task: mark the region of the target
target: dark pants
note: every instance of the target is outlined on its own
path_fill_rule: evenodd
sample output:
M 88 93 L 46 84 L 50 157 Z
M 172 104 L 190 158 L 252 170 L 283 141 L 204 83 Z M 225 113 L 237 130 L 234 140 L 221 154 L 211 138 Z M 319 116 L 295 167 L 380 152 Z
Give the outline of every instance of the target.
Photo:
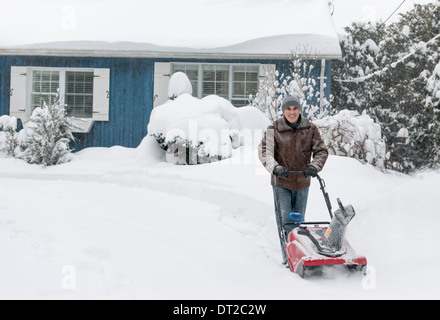
M 296 191 L 274 186 L 273 188 L 274 196 L 276 218 L 282 251 L 283 263 L 287 263 L 287 259 L 283 240 L 281 236 L 281 229 L 283 224 L 293 222 L 290 218 L 290 213 L 293 212 L 300 213 L 305 216 L 309 191 L 309 187 L 304 189 Z M 285 225 L 286 236 L 294 229 L 294 225 Z M 279 216 L 277 212 L 280 212 L 281 218 L 281 223 L 279 220 Z

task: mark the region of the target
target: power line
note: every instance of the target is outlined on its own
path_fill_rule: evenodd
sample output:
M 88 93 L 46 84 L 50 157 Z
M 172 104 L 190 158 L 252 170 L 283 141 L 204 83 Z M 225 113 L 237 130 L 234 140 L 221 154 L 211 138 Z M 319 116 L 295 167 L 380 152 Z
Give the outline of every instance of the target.
M 337 79 L 333 79 L 341 83 L 357 83 L 365 81 L 375 76 L 383 74 L 391 68 L 395 68 L 398 64 L 403 62 L 417 52 L 417 47 L 397 61 L 382 69 L 370 74 L 366 76 L 348 80 Z M 422 43 L 425 47 L 440 38 L 440 33 L 426 43 Z
M 407 0 L 403 0 L 402 2 L 393 12 L 380 26 L 384 25 L 400 8 L 406 1 Z

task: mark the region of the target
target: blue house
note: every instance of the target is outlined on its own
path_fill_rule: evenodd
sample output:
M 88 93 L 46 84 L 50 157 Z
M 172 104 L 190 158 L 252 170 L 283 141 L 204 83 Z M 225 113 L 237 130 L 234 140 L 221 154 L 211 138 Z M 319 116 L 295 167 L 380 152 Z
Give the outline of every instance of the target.
M 331 91 L 331 71 L 332 61 L 341 58 L 341 51 L 337 37 L 314 34 L 291 34 L 258 39 L 227 47 L 212 49 L 200 49 L 161 47 L 148 44 L 121 42 L 112 43 L 100 42 L 62 42 L 7 48 L 0 48 L 0 115 L 16 116 L 22 124 L 28 121 L 34 109 L 42 105 L 42 101 L 52 99 L 58 93 L 67 105 L 67 112 L 76 122 L 79 128 L 75 134 L 77 140 L 73 148 L 77 151 L 89 147 L 108 147 L 116 145 L 128 147 L 137 147 L 146 135 L 150 115 L 154 107 L 164 103 L 168 98 L 167 93 L 170 76 L 177 71 L 186 72 L 193 85 L 194 96 L 201 98 L 214 93 L 229 100 L 237 107 L 247 105 L 249 95 L 257 92 L 260 78 L 266 76 L 266 72 L 275 69 L 287 73 L 292 51 L 299 46 L 306 46 L 320 62 L 314 70 L 317 86 L 328 99 Z

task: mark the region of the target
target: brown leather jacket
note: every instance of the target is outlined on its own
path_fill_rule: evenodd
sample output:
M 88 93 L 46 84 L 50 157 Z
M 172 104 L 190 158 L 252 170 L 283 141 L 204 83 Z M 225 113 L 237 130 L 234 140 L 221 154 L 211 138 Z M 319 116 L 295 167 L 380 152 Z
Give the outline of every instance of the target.
M 296 132 L 289 126 L 286 119 L 282 117 L 269 126 L 259 146 L 259 159 L 266 169 L 272 174 L 271 179 L 272 186 L 274 185 L 273 170 L 278 165 L 284 166 L 291 171 L 304 171 L 307 165 L 312 165 L 319 171 L 321 171 L 328 157 L 328 151 L 317 127 L 302 116 L 301 124 Z M 305 179 L 303 175 L 298 174 L 294 175 L 289 175 L 287 178 L 283 177 L 278 177 L 278 186 L 292 190 L 300 190 L 310 186 L 310 178 Z M 313 162 L 311 160 L 313 155 Z

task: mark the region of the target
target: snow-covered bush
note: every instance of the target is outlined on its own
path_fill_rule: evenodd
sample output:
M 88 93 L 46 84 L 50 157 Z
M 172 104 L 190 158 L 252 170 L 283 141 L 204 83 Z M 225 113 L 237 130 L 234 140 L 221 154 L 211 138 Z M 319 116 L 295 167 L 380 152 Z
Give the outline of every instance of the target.
M 17 120 L 15 117 L 11 117 L 6 115 L 0 116 L 0 130 L 4 130 L 0 132 L 0 152 L 5 152 L 9 155 L 13 155 L 14 151 L 17 146 L 17 132 L 16 134 L 17 126 Z
M 166 153 L 167 161 L 174 164 L 199 164 L 208 163 L 230 158 L 233 150 L 241 146 L 254 143 L 258 138 L 256 132 L 260 132 L 260 137 L 271 121 L 259 110 L 253 107 L 236 108 L 227 99 L 214 95 L 208 96 L 202 99 L 195 98 L 188 93 L 183 93 L 173 100 L 169 100 L 164 104 L 153 109 L 148 127 L 149 135 L 154 137 Z
M 232 152 L 232 143 L 230 135 L 231 129 L 241 129 L 240 120 L 233 105 L 225 99 L 217 96 L 209 96 L 202 99 L 198 99 L 185 92 L 173 100 L 170 100 L 164 104 L 155 108 L 152 113 L 148 129 L 149 134 L 155 137 L 163 149 L 167 151 L 167 160 L 172 163 L 179 164 L 198 164 L 216 161 L 230 157 Z
M 276 120 L 280 117 L 280 108 L 283 98 L 282 96 L 278 94 L 280 83 L 279 79 L 280 75 L 278 70 L 274 70 L 266 69 L 264 77 L 260 81 L 259 85 L 259 89 L 256 95 L 251 97 L 251 105 L 257 108 L 265 114 L 270 120 L 272 122 Z
M 361 115 L 355 111 L 344 110 L 333 116 L 329 116 L 319 120 L 314 121 L 320 130 L 322 137 L 328 148 L 330 154 L 350 157 L 375 166 L 384 169 L 388 155 L 386 153 L 386 145 L 382 138 L 381 129 L 380 125 L 376 124 L 365 112 Z
M 251 97 L 252 105 L 263 111 L 272 122 L 282 116 L 282 112 L 280 109 L 284 97 L 291 95 L 297 97 L 301 102 L 303 108 L 303 112 L 309 119 L 313 120 L 321 118 L 329 114 L 329 103 L 325 97 L 321 97 L 321 92 L 316 89 L 317 85 L 317 81 L 313 75 L 313 71 L 317 64 L 317 60 L 305 49 L 298 49 L 297 53 L 293 53 L 291 57 L 289 66 L 290 70 L 288 75 L 279 72 L 278 70 L 267 70 L 266 75 L 260 82 L 259 90 L 255 97 Z M 325 102 L 321 106 L 321 99 Z
M 166 151 L 166 158 L 168 162 L 175 164 L 199 164 L 208 163 L 230 158 L 233 150 L 249 140 L 249 134 L 242 135 L 243 124 L 239 116 L 245 116 L 252 119 L 244 119 L 248 130 L 259 129 L 263 132 L 271 122 L 257 109 L 252 107 L 235 108 L 227 99 L 214 95 L 199 99 L 192 96 L 192 85 L 185 73 L 177 72 L 171 77 L 169 88 L 169 100 L 164 104 L 153 109 L 148 127 L 149 136 L 154 137 L 162 149 Z
M 176 72 L 171 76 L 169 84 L 168 93 L 168 98 L 172 100 L 173 100 L 181 95 L 185 93 L 192 95 L 193 91 L 192 85 L 188 77 L 185 73 L 181 72 Z
M 69 142 L 73 140 L 72 130 L 75 126 L 67 119 L 65 111 L 65 107 L 58 99 L 50 104 L 44 103 L 43 108 L 35 108 L 29 121 L 25 124 L 23 129 L 18 133 L 18 141 L 19 145 L 15 152 L 17 158 L 22 159 L 31 164 L 41 164 L 45 166 L 51 166 L 67 162 L 71 153 L 69 146 Z

